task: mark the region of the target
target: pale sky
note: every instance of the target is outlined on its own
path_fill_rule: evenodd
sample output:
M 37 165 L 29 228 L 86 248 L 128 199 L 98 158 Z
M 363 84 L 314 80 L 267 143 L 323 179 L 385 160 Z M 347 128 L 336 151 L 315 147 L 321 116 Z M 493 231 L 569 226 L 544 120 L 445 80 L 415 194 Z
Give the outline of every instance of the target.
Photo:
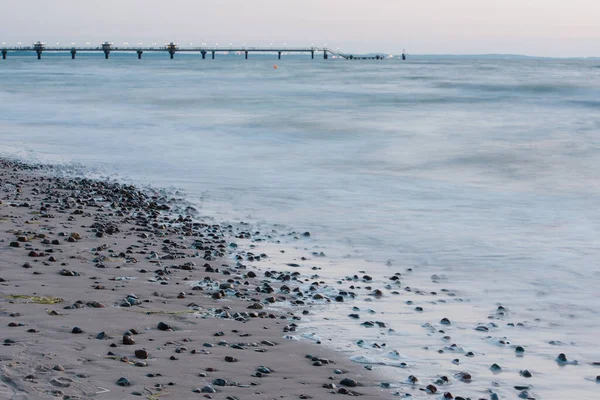
M 206 43 L 261 45 L 275 44 L 293 46 L 327 45 L 349 53 L 370 52 L 400 53 L 404 49 L 413 54 L 447 54 L 512 53 L 543 56 L 600 56 L 600 0 L 103 0 L 0 0 L 0 41 L 11 45 L 21 42 L 28 44 L 40 40 L 48 44 L 110 41 L 117 44 L 142 42 L 146 44 L 175 41 L 181 45 Z

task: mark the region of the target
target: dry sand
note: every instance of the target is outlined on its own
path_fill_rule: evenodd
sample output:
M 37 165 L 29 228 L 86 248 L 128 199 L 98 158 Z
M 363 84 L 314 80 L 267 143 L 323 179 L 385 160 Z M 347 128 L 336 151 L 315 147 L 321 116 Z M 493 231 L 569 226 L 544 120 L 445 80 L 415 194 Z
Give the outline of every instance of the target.
M 301 302 L 291 311 L 270 310 L 269 302 L 293 299 L 296 279 L 285 267 L 268 277 L 228 258 L 227 247 L 240 233 L 229 227 L 193 223 L 190 218 L 179 218 L 164 206 L 169 199 L 158 196 L 153 198 L 131 187 L 100 182 L 54 178 L 46 170 L 0 160 L 0 342 L 0 399 L 127 399 L 131 398 L 166 399 L 323 399 L 359 395 L 364 399 L 379 399 L 391 396 L 379 388 L 376 374 L 319 345 L 285 338 L 302 316 Z M 360 386 L 348 387 L 340 384 L 344 378 L 357 381 Z M 125 377 L 130 386 L 119 386 L 116 381 Z M 204 389 L 215 393 L 193 391 Z

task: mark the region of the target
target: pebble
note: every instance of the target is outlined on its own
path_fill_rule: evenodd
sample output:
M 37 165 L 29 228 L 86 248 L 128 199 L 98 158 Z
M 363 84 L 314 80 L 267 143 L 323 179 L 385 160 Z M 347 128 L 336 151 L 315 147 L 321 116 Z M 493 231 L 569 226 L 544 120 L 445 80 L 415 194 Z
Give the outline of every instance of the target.
M 171 326 L 163 322 L 159 322 L 157 326 L 158 329 L 162 331 L 171 331 L 174 329 Z
M 515 352 L 519 354 L 521 354 L 525 352 L 525 350 L 522 346 L 518 346 L 515 348 Z
M 123 377 L 122 377 L 118 379 L 116 383 L 117 385 L 125 387 L 131 385 L 131 383 L 127 378 Z
M 502 369 L 498 364 L 494 363 L 490 368 L 491 371 L 495 373 L 498 373 L 502 371 Z
M 148 352 L 144 349 L 139 349 L 134 351 L 136 352 L 134 353 L 137 358 L 143 359 L 147 359 L 149 356 Z
M 83 330 L 80 328 L 76 326 L 74 328 L 73 326 L 72 333 L 75 334 L 79 334 L 83 333 Z
M 134 345 L 135 343 L 135 341 L 133 337 L 128 335 L 124 335 L 122 341 L 124 345 Z
M 531 375 L 530 371 L 526 370 L 522 370 L 521 372 L 520 370 L 520 375 L 526 378 L 530 378 L 532 377 L 532 373 Z
M 348 378 L 345 378 L 340 381 L 340 385 L 348 387 L 356 387 L 358 386 L 358 382 L 356 380 Z

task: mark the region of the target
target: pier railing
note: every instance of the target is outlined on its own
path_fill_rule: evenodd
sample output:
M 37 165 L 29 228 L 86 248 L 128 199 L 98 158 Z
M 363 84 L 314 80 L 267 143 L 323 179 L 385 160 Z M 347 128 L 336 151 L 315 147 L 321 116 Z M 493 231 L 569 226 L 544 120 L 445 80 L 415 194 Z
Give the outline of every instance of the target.
M 74 60 L 78 52 L 99 52 L 104 54 L 107 60 L 111 52 L 130 52 L 137 53 L 138 58 L 141 59 L 144 52 L 164 52 L 169 54 L 172 60 L 176 53 L 200 53 L 204 60 L 209 53 L 214 60 L 218 53 L 238 53 L 248 59 L 250 53 L 272 53 L 277 54 L 280 60 L 284 54 L 297 53 L 305 53 L 310 54 L 313 60 L 316 54 L 322 54 L 324 59 L 328 59 L 331 56 L 352 60 L 373 59 L 384 59 L 384 55 L 370 56 L 355 56 L 337 51 L 333 51 L 326 47 L 297 47 L 247 46 L 238 47 L 228 46 L 215 46 L 181 47 L 176 44 L 172 43 L 162 46 L 153 46 L 149 47 L 135 46 L 116 46 L 108 42 L 95 46 L 46 46 L 43 42 L 38 42 L 30 46 L 6 47 L 0 47 L 2 58 L 6 59 L 9 52 L 24 52 L 31 51 L 36 53 L 38 59 L 42 59 L 42 54 L 46 52 L 69 52 Z

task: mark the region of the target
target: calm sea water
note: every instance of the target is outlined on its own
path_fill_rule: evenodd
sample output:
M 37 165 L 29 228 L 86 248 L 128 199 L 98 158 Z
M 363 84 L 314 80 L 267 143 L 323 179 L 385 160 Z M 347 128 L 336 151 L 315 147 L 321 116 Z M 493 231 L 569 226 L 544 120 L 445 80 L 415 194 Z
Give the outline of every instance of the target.
M 600 215 L 600 61 L 519 60 L 358 61 L 261 58 L 202 60 L 197 56 L 149 56 L 140 61 L 133 56 L 114 57 L 107 61 L 97 57 L 46 57 L 42 60 L 11 56 L 0 64 L 0 153 L 45 162 L 84 166 L 90 171 L 143 184 L 181 189 L 208 214 L 219 220 L 249 221 L 261 227 L 279 225 L 313 232 L 310 245 L 325 247 L 336 270 L 352 274 L 361 262 L 381 281 L 393 272 L 416 268 L 410 286 L 453 288 L 468 305 L 431 303 L 434 311 L 417 316 L 397 309 L 406 299 L 387 297 L 376 304 L 396 331 L 407 330 L 400 339 L 386 338 L 423 374 L 455 368 L 438 354 L 414 348 L 439 345 L 441 338 L 428 335 L 419 325 L 451 314 L 470 332 L 477 322 L 488 323 L 488 316 L 500 302 L 514 312 L 515 318 L 534 324 L 518 334 L 504 331 L 489 336 L 515 336 L 532 348 L 531 367 L 511 352 L 486 343 L 481 333 L 461 334 L 464 347 L 484 346 L 480 352 L 489 356 L 469 368 L 482 371 L 497 361 L 514 369 L 501 375 L 508 384 L 521 381 L 519 369 L 538 369 L 532 392 L 550 398 L 559 389 L 583 399 L 594 398 L 600 388 L 593 380 L 600 372 L 588 364 L 600 360 L 597 336 L 600 329 Z M 552 360 L 560 351 L 581 362 L 576 368 L 558 368 Z M 341 317 L 339 321 L 348 331 L 348 349 L 352 341 L 365 335 L 363 329 Z M 483 374 L 472 390 L 483 397 L 496 377 Z M 501 387 L 492 389 L 513 399 L 519 392 Z M 566 347 L 549 346 L 549 340 L 562 340 Z M 429 279 L 434 273 L 442 277 L 443 285 Z M 387 373 L 402 381 L 406 372 Z

